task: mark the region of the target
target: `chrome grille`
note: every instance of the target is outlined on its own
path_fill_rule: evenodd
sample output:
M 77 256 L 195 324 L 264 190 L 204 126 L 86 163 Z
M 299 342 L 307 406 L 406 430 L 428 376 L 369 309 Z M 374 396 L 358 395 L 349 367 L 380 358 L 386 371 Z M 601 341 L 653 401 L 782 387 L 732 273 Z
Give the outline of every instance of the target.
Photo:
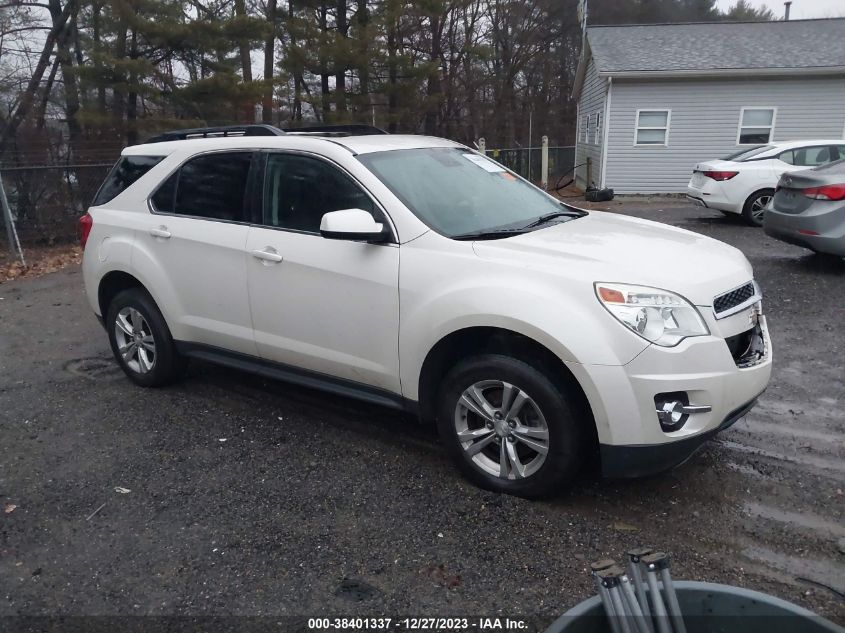
M 717 316 L 730 310 L 744 303 L 755 296 L 755 286 L 753 282 L 750 282 L 740 287 L 718 296 L 714 298 L 713 305 L 714 311 Z

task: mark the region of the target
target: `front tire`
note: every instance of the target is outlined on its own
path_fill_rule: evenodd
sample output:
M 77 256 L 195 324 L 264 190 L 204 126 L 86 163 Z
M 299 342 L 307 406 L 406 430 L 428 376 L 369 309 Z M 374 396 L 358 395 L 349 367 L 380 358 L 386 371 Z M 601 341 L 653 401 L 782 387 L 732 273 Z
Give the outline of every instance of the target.
M 132 288 L 121 292 L 114 297 L 108 308 L 105 323 L 114 357 L 128 377 L 137 384 L 146 387 L 156 387 L 171 383 L 182 375 L 186 362 L 178 353 L 164 318 L 153 300 L 147 292 L 139 288 Z
M 572 480 L 581 463 L 585 434 L 583 427 L 573 414 L 575 410 L 566 394 L 543 373 L 523 361 L 507 356 L 488 354 L 466 359 L 455 366 L 445 377 L 438 394 L 437 423 L 439 434 L 450 455 L 466 476 L 477 485 L 488 490 L 532 498 L 545 496 L 562 489 Z
M 763 225 L 763 220 L 765 213 L 765 209 L 771 201 L 775 191 L 771 189 L 763 189 L 752 194 L 746 201 L 743 207 L 742 216 L 748 225 L 759 227 Z

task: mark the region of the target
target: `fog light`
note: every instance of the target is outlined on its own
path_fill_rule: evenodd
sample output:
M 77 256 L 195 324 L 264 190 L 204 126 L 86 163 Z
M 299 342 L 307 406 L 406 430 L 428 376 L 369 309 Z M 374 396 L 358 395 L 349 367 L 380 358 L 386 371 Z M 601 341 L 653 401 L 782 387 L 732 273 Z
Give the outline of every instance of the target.
M 662 430 L 666 432 L 672 432 L 681 429 L 692 414 L 708 412 L 712 410 L 711 406 L 690 404 L 688 394 L 684 392 L 670 392 L 656 395 L 654 399 L 657 416 Z

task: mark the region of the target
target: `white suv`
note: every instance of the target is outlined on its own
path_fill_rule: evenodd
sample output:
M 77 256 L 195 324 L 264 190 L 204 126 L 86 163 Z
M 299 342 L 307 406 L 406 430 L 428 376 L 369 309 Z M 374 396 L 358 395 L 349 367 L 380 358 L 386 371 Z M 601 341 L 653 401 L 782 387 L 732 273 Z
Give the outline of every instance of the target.
M 85 249 L 83 268 L 88 300 L 105 325 L 114 355 L 129 378 L 143 386 L 159 386 L 176 379 L 190 356 L 413 412 L 436 423 L 445 447 L 473 481 L 486 488 L 530 497 L 550 493 L 568 482 L 585 459 L 597 451 L 607 476 L 636 476 L 668 469 L 684 461 L 708 438 L 746 414 L 768 383 L 773 352 L 750 264 L 738 250 L 707 237 L 658 223 L 569 207 L 468 147 L 441 138 L 395 135 L 286 134 L 272 127 L 178 131 L 157 142 L 127 148 L 79 225 Z

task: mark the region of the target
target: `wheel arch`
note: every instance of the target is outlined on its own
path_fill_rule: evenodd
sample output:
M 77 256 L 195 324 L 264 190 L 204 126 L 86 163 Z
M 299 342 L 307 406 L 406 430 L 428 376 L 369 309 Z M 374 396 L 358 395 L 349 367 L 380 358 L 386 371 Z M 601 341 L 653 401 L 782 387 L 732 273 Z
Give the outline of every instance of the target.
M 98 284 L 97 297 L 100 314 L 105 318 L 107 314 L 108 308 L 115 296 L 121 292 L 128 289 L 138 287 L 150 293 L 141 281 L 131 274 L 121 270 L 112 270 L 104 275 Z
M 139 288 L 149 295 L 161 313 L 170 328 L 169 320 L 156 293 L 152 292 L 149 284 L 145 283 L 144 279 L 140 276 L 121 269 L 113 269 L 105 274 L 99 281 L 97 291 L 97 301 L 101 316 L 105 319 L 111 302 L 120 292 L 132 288 Z
M 771 185 L 767 186 L 763 186 L 755 187 L 744 199 L 742 205 L 742 209 L 745 209 L 754 197 L 764 192 L 769 191 L 774 194 L 776 185 Z
M 460 360 L 469 356 L 485 353 L 497 353 L 513 357 L 545 370 L 554 383 L 572 397 L 577 416 L 584 421 L 591 437 L 597 439 L 594 416 L 584 389 L 560 357 L 547 347 L 530 336 L 509 329 L 492 326 L 473 326 L 456 330 L 444 336 L 431 348 L 423 361 L 418 380 L 418 397 L 420 417 L 427 422 L 433 421 L 436 414 L 436 398 L 443 376 Z

